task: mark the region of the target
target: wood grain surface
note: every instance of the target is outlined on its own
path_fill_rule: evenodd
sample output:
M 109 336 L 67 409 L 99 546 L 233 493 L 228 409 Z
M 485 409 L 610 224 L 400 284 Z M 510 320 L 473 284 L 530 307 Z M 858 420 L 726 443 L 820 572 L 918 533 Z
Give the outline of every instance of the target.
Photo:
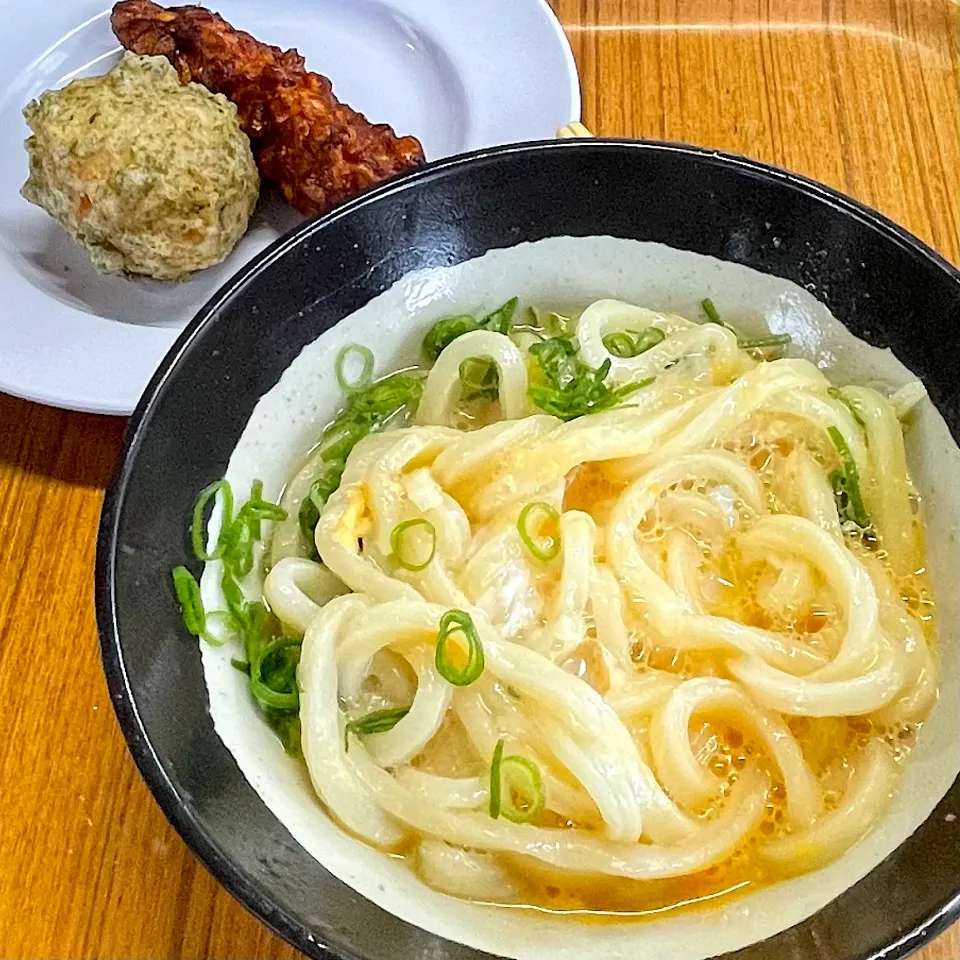
M 118 456 L 124 424 L 118 420 L 67 413 L 0 396 L 0 701 L 4 719 L 0 750 L 0 957 L 180 958 L 282 958 L 298 956 L 222 891 L 164 820 L 133 767 L 114 719 L 100 667 L 92 600 L 93 553 L 102 494 Z M 747 154 L 817 178 L 871 204 L 927 241 L 955 263 L 960 257 L 960 137 L 958 133 L 958 6 L 952 0 L 552 0 L 571 41 L 582 77 L 584 123 L 597 134 L 685 141 Z M 924 960 L 960 960 L 960 940 L 956 927 L 918 954 Z

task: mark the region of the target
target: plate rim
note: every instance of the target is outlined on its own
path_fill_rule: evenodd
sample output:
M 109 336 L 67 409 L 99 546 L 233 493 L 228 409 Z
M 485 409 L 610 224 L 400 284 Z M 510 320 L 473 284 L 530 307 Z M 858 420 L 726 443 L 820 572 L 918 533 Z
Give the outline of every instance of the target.
M 98 530 L 94 572 L 95 608 L 101 657 L 112 704 L 125 741 L 142 778 L 169 822 L 190 848 L 239 903 L 285 941 L 316 960 L 361 960 L 347 946 L 320 943 L 311 931 L 263 892 L 250 875 L 223 852 L 186 798 L 180 796 L 148 736 L 129 681 L 116 614 L 116 566 L 119 526 L 129 483 L 143 439 L 166 385 L 184 356 L 209 324 L 216 322 L 217 312 L 246 286 L 310 236 L 357 209 L 466 165 L 494 161 L 501 157 L 550 150 L 606 151 L 626 148 L 668 155 L 692 156 L 707 163 L 732 168 L 753 177 L 786 186 L 853 217 L 913 255 L 945 273 L 957 288 L 956 306 L 960 306 L 960 270 L 922 240 L 875 209 L 811 178 L 745 156 L 675 142 L 616 138 L 533 141 L 485 148 L 439 160 L 374 188 L 326 214 L 292 229 L 256 256 L 228 280 L 191 319 L 156 370 L 131 417 L 111 482 L 106 490 Z M 895 941 L 844 960 L 903 960 L 960 918 L 960 877 L 954 890 L 918 923 Z M 477 958 L 492 956 L 469 947 Z M 258 798 L 269 816 L 277 816 Z M 734 960 L 734 953 L 717 959 Z

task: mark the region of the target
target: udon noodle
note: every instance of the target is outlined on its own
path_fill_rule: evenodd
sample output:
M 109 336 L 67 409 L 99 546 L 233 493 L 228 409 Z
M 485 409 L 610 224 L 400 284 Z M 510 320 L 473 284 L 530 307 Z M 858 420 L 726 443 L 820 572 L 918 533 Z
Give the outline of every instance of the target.
M 469 321 L 434 340 L 435 361 L 422 379 L 408 371 L 415 399 L 373 424 L 340 418 L 288 481 L 265 557 L 263 599 L 300 660 L 296 676 L 302 754 L 314 789 L 333 819 L 366 844 L 403 856 L 429 886 L 465 899 L 602 913 L 659 910 L 818 868 L 856 844 L 883 815 L 915 737 L 938 692 L 921 507 L 905 458 L 902 421 L 924 393 L 917 383 L 889 397 L 867 387 L 835 386 L 808 360 L 777 357 L 783 338 L 743 341 L 723 322 L 701 322 L 602 299 L 573 319 L 532 311 L 529 324 Z M 371 385 L 364 351 L 364 377 L 347 385 L 349 412 Z

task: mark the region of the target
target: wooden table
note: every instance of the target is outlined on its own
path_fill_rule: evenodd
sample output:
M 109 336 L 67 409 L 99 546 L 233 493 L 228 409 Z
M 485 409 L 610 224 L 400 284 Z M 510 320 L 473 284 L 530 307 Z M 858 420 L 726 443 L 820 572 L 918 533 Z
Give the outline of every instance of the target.
M 0 750 L 0 957 L 159 957 L 276 958 L 297 956 L 220 889 L 166 822 L 139 778 L 118 730 L 101 673 L 92 601 L 93 552 L 102 494 L 119 453 L 124 424 L 119 420 L 67 413 L 0 396 L 0 701 L 4 719 Z M 960 141 L 958 137 L 958 6 L 952 0 L 552 0 L 571 41 L 582 77 L 584 122 L 596 133 L 694 142 L 761 158 L 826 182 L 878 208 L 958 263 L 960 259 Z M 959 960 L 960 938 L 956 927 L 918 955 L 925 960 Z

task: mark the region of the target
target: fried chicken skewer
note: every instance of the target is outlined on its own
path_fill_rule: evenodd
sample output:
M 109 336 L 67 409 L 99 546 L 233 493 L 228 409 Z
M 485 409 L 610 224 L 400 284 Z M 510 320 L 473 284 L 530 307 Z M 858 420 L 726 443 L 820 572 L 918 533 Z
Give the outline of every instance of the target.
M 164 8 L 148 0 L 122 0 L 113 7 L 111 22 L 115 34 L 125 48 L 142 55 L 165 55 L 175 67 L 182 82 L 196 81 L 215 93 L 222 93 L 237 105 L 241 128 L 249 136 L 262 176 L 276 185 L 295 209 L 308 214 L 325 212 L 336 204 L 393 175 L 420 165 L 425 160 L 420 142 L 412 136 L 398 138 L 388 124 L 370 124 L 364 116 L 337 100 L 327 77 L 306 71 L 303 58 L 296 52 L 261 43 L 249 34 L 235 29 L 220 16 L 198 6 Z

